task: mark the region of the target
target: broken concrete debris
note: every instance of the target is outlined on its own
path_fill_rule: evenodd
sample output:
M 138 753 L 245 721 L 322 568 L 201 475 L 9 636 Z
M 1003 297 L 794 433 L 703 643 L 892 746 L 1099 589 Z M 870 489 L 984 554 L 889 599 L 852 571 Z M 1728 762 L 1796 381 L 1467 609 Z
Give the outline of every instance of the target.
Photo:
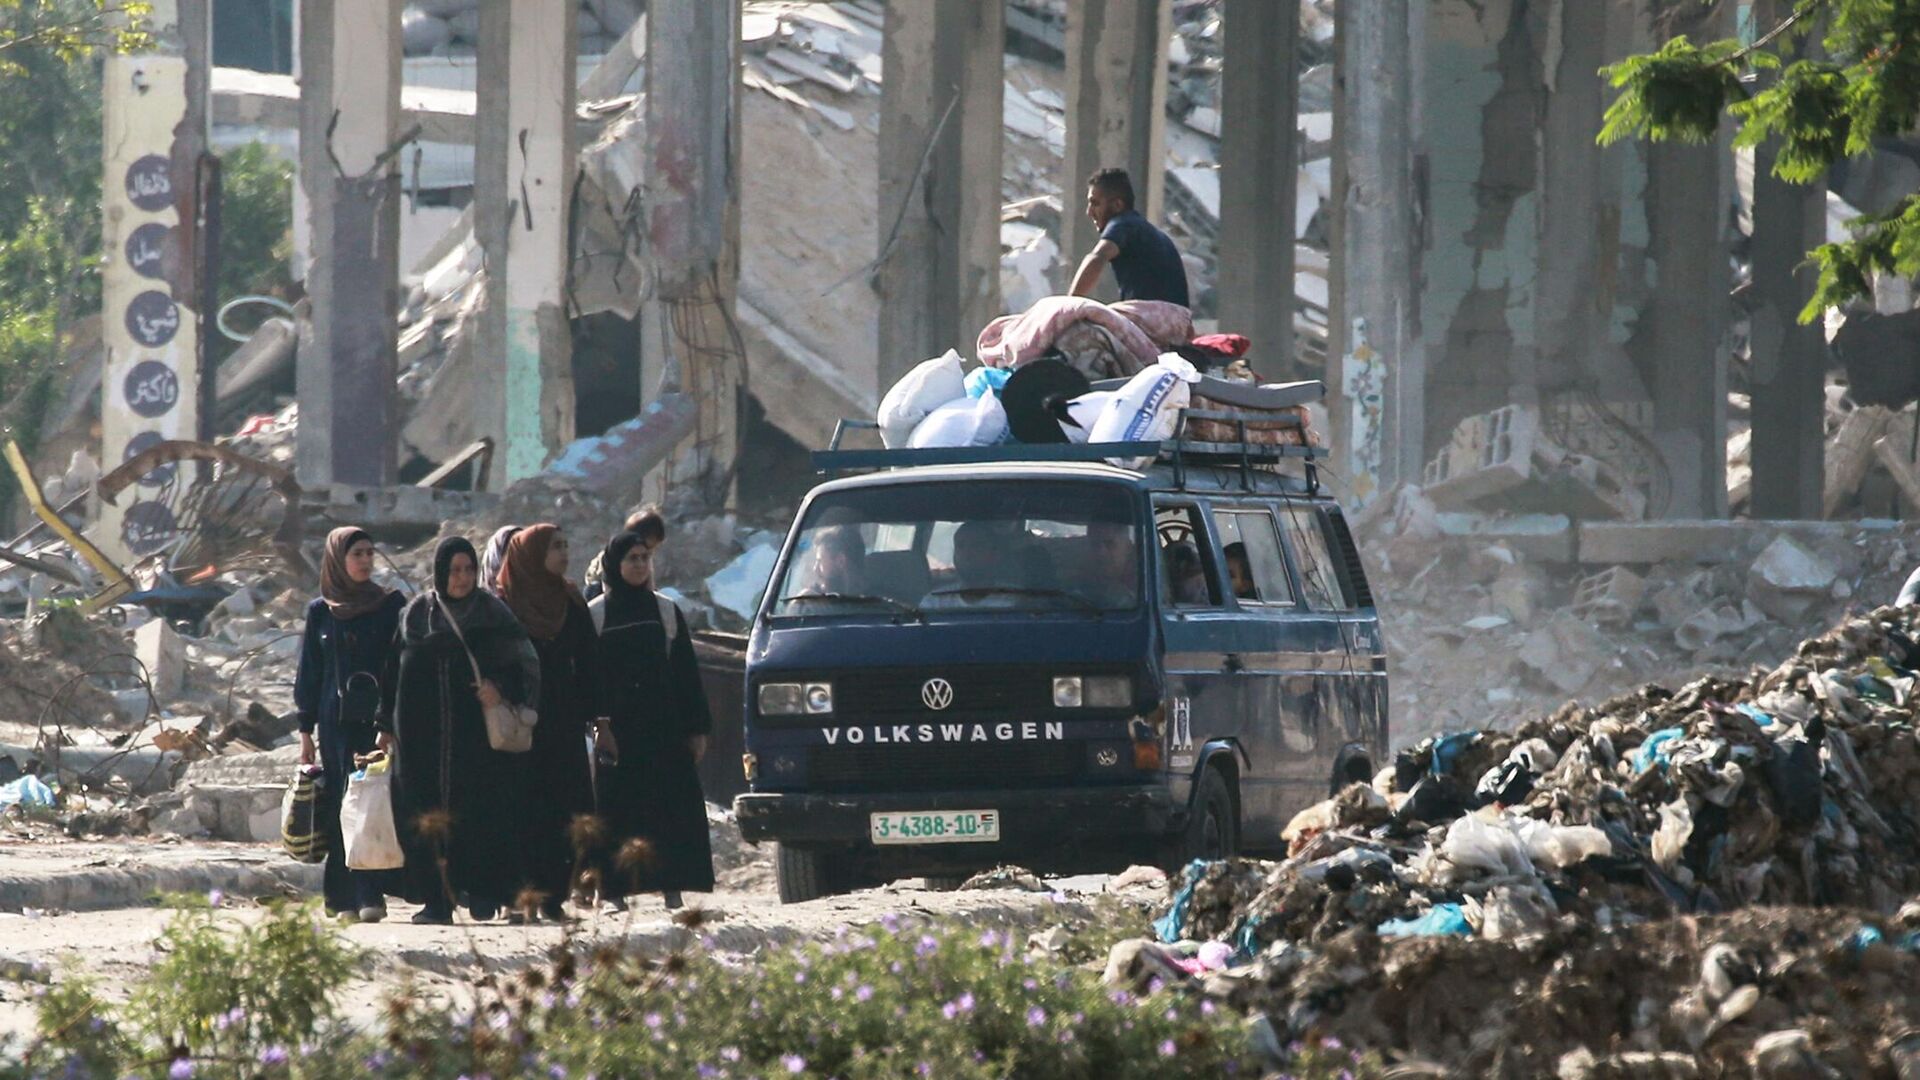
M 1651 685 L 1591 707 L 1571 703 L 1507 732 L 1480 730 L 1441 735 L 1404 750 L 1378 776 L 1300 814 L 1287 829 L 1288 859 L 1193 862 L 1172 884 L 1152 941 L 1122 942 L 1109 957 L 1107 980 L 1133 992 L 1181 986 L 1276 1024 L 1281 1041 L 1331 1036 L 1460 1075 L 1589 1077 L 1631 1075 L 1898 1075 L 1920 1006 L 1920 697 L 1920 613 L 1883 607 L 1800 644 L 1783 663 L 1736 678 L 1702 677 L 1674 691 Z

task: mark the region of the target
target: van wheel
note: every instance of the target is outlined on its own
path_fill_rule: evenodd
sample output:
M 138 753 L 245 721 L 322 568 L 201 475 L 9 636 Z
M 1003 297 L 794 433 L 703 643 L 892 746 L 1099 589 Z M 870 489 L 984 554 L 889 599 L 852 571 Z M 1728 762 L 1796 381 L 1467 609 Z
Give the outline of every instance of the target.
M 1182 846 L 1183 863 L 1198 859 L 1213 861 L 1233 857 L 1238 851 L 1239 831 L 1231 784 L 1220 769 L 1208 768 L 1202 773 Z
M 779 842 L 776 846 L 776 873 L 779 899 L 784 904 L 805 902 L 844 891 L 838 860 L 827 852 L 815 849 L 794 847 Z

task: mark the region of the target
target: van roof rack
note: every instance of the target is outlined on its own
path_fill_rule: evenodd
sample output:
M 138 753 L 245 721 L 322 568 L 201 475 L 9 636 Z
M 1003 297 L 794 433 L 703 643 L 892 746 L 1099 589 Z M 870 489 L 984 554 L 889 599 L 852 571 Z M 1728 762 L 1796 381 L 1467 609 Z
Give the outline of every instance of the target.
M 1197 466 L 1238 468 L 1243 487 L 1251 491 L 1255 470 L 1271 471 L 1288 461 L 1301 462 L 1309 494 L 1319 490 L 1318 463 L 1330 456 L 1328 448 L 1309 445 L 1279 445 L 1249 440 L 1249 424 L 1264 429 L 1302 427 L 1296 416 L 1282 413 L 1182 408 L 1175 438 L 1165 440 L 1098 443 L 1007 443 L 983 446 L 863 450 L 840 450 L 843 439 L 852 431 L 879 430 L 875 421 L 847 418 L 838 421 L 828 449 L 810 454 L 816 472 L 827 475 L 937 465 L 1103 462 L 1111 458 L 1149 458 L 1173 468 L 1177 487 L 1186 487 L 1186 469 Z M 1190 423 L 1195 420 L 1231 425 L 1237 437 L 1232 442 L 1204 441 L 1184 437 Z

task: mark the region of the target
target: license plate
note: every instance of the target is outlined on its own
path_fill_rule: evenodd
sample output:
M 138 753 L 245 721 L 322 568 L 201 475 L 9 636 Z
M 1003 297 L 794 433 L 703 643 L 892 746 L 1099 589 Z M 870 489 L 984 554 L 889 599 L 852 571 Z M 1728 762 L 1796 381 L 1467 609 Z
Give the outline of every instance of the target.
M 996 810 L 939 811 L 874 813 L 870 815 L 870 839 L 875 844 L 913 844 L 991 842 L 1000 840 L 1000 819 Z

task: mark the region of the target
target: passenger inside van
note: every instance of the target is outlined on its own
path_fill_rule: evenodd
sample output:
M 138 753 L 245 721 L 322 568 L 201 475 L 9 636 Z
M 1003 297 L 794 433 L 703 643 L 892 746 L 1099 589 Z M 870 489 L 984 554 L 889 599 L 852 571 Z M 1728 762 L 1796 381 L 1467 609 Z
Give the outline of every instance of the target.
M 1258 600 L 1258 596 L 1246 547 L 1243 542 L 1234 542 L 1226 545 L 1223 549 L 1232 590 L 1237 598 L 1247 600 Z
M 1084 598 L 1105 609 L 1132 607 L 1135 601 L 1137 566 L 1132 528 L 1124 522 L 1093 521 L 1087 526 L 1082 557 L 1077 562 L 1080 580 L 1076 591 Z
M 1005 593 L 995 594 L 991 590 L 1009 588 L 1007 553 L 1014 539 L 1009 530 L 992 521 L 976 520 L 960 524 L 953 534 L 953 580 L 929 592 L 919 605 L 922 610 L 991 609 L 1011 607 L 1017 603 L 1017 597 Z
M 834 526 L 821 530 L 814 542 L 812 576 L 801 596 L 858 596 L 866 592 L 865 575 L 866 548 L 859 531 L 852 526 Z
M 1202 606 L 1210 602 L 1204 569 L 1197 549 L 1191 541 L 1179 541 L 1168 545 L 1162 550 L 1172 602 L 1179 606 Z

